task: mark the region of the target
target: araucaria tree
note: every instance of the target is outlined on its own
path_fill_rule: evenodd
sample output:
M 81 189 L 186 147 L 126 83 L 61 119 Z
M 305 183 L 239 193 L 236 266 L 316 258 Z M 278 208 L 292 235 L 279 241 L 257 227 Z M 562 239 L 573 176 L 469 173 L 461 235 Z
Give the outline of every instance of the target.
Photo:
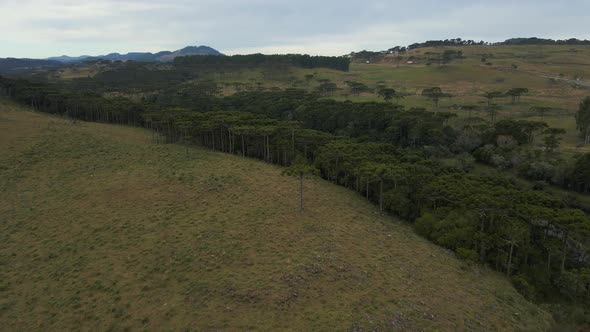
M 532 106 L 530 109 L 531 111 L 536 113 L 541 116 L 542 121 L 543 120 L 545 115 L 546 114 L 552 110 L 552 108 L 550 107 L 544 106 L 540 106 L 536 105 L 538 106 Z
M 421 94 L 429 99 L 434 103 L 435 107 L 435 112 L 438 112 L 440 99 L 444 97 L 451 97 L 451 95 L 442 91 L 443 90 L 439 87 L 431 87 L 433 88 L 428 88 L 423 90 Z
M 502 92 L 496 91 L 490 91 L 492 92 L 487 92 L 483 95 L 487 100 L 487 102 L 488 106 L 492 105 L 493 101 L 497 98 L 504 97 L 504 95 Z
M 306 160 L 302 158 L 298 158 L 290 167 L 286 168 L 283 172 L 284 175 L 294 176 L 298 178 L 300 182 L 299 189 L 299 211 L 302 212 L 304 211 L 304 199 L 303 197 L 304 191 L 303 185 L 305 176 L 310 175 L 315 175 L 319 173 L 318 169 L 314 165 L 308 164 Z
M 490 116 L 492 124 L 493 123 L 495 123 L 496 118 L 498 110 L 501 109 L 499 105 L 493 103 L 494 99 L 506 96 L 501 92 L 495 91 L 491 91 L 493 92 L 487 92 L 483 95 L 487 100 L 487 110 Z
M 382 88 L 384 89 L 380 89 L 378 93 L 380 97 L 382 97 L 386 102 L 390 102 L 392 98 L 397 98 L 401 97 L 396 91 L 396 90 L 389 88 Z
M 529 92 L 528 88 L 512 88 L 506 92 L 506 95 L 511 97 L 511 100 L 512 104 L 516 104 L 515 103 L 520 101 L 520 97 L 524 94 Z
M 544 141 L 547 151 L 548 152 L 552 152 L 559 147 L 560 141 L 561 141 L 561 137 L 560 136 L 565 134 L 566 133 L 565 129 L 561 128 L 549 128 L 545 130 L 545 134 Z

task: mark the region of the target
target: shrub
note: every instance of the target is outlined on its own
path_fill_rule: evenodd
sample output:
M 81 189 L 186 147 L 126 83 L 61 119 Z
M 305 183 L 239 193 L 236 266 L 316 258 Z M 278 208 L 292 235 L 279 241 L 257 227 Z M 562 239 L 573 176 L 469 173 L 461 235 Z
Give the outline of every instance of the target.
M 484 146 L 475 150 L 473 154 L 473 155 L 476 159 L 476 160 L 487 163 L 490 163 L 491 159 L 494 154 L 494 146 L 490 144 L 488 144 Z
M 471 249 L 461 248 L 457 248 L 455 251 L 457 257 L 468 262 L 473 263 L 477 262 L 478 258 L 478 254 L 473 250 Z
M 407 197 L 407 189 L 399 187 L 395 190 L 390 190 L 384 193 L 384 199 L 385 207 L 397 215 L 403 218 L 408 218 L 410 214 L 411 210 L 411 201 Z
M 452 146 L 452 150 L 457 153 L 462 152 L 468 152 L 470 153 L 482 144 L 480 137 L 476 134 L 471 132 L 466 131 L 459 135 Z
M 509 168 L 511 166 L 509 162 L 501 155 L 497 154 L 495 154 L 491 156 L 490 163 L 494 166 L 499 169 Z
M 532 161 L 534 162 L 524 164 L 519 168 L 519 173 L 529 179 L 536 180 L 544 181 L 552 178 L 554 174 L 554 166 L 547 162 L 543 161 Z
M 434 225 L 436 224 L 436 220 L 434 216 L 430 213 L 424 213 L 423 215 L 416 220 L 415 225 L 416 232 L 421 235 L 427 238 L 430 238 L 430 236 L 433 230 Z
M 511 280 L 516 290 L 526 298 L 530 300 L 534 299 L 536 292 L 535 288 L 531 285 L 526 277 L 520 274 L 518 275 L 512 276 Z
M 533 190 L 542 191 L 544 190 L 547 184 L 543 181 L 535 181 L 535 182 L 532 187 Z

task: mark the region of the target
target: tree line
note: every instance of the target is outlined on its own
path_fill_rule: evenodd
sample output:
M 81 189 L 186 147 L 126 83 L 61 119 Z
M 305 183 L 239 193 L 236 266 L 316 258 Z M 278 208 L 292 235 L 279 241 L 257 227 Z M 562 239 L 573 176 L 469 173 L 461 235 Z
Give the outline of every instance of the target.
M 511 38 L 501 42 L 489 42 L 481 40 L 479 41 L 469 39 L 467 40 L 460 38 L 455 38 L 440 40 L 431 40 L 423 42 L 419 42 L 413 43 L 407 46 L 396 46 L 388 49 L 387 52 L 391 53 L 396 52 L 405 52 L 414 49 L 432 47 L 459 46 L 492 45 L 590 45 L 590 40 L 573 38 L 558 40 L 545 38 L 531 37 L 529 38 Z M 363 52 L 379 54 L 380 52 L 363 51 Z
M 174 59 L 174 65 L 178 67 L 184 67 L 207 66 L 208 68 L 215 67 L 221 67 L 225 68 L 230 67 L 243 68 L 255 66 L 292 66 L 304 68 L 326 68 L 344 71 L 349 71 L 350 59 L 346 57 L 313 56 L 302 54 L 270 55 L 254 54 L 248 55 L 218 56 L 203 55 L 178 57 Z

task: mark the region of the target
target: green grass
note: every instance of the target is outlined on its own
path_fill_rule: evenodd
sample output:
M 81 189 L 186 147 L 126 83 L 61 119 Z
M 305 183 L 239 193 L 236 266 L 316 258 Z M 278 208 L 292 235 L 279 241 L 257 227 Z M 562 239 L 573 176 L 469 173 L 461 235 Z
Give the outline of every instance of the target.
M 297 213 L 297 180 L 281 175 L 281 169 L 258 161 L 192 148 L 188 158 L 182 145 L 153 145 L 150 133 L 137 128 L 71 121 L 27 111 L 0 99 L 0 323 L 3 330 L 295 330 L 520 330 L 541 331 L 550 328 L 550 315 L 522 298 L 502 275 L 461 262 L 454 255 L 417 236 L 408 225 L 377 213 L 375 207 L 351 191 L 318 179 L 305 181 L 306 212 Z

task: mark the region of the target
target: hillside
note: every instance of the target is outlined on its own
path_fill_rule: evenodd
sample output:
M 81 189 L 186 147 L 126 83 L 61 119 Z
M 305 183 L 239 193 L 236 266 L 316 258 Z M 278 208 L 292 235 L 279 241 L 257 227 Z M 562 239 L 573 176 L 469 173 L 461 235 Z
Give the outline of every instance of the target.
M 590 82 L 590 46 L 581 46 L 528 45 L 524 46 L 478 46 L 418 48 L 399 55 L 388 55 L 378 60 L 367 63 L 356 61 L 350 77 L 358 77 L 363 83 L 380 82 L 393 85 L 399 89 L 410 93 L 412 89 L 420 89 L 433 86 L 439 86 L 455 96 L 452 100 L 444 100 L 445 104 L 481 101 L 478 95 L 485 91 L 505 91 L 514 87 L 527 87 L 532 91 L 523 99 L 527 103 L 508 107 L 510 111 L 520 109 L 525 110 L 530 102 L 546 103 L 559 108 L 574 106 L 579 102 L 579 97 L 587 92 Z M 441 62 L 444 53 L 449 51 L 462 52 L 462 57 L 453 57 L 446 63 Z M 416 104 L 412 98 L 404 102 Z
M 125 329 L 178 330 L 312 330 L 548 330 L 551 321 L 548 314 L 523 299 L 503 276 L 480 267 L 467 266 L 448 252 L 415 235 L 410 227 L 392 218 L 380 216 L 375 207 L 351 191 L 322 180 L 310 180 L 305 183 L 307 211 L 297 214 L 297 181 L 281 175 L 281 169 L 257 161 L 191 148 L 188 155 L 181 145 L 158 145 L 151 142 L 151 134 L 144 130 L 119 126 L 72 121 L 25 111 L 5 101 L 0 101 L 0 245 L 0 322 L 7 330 L 121 330 Z

